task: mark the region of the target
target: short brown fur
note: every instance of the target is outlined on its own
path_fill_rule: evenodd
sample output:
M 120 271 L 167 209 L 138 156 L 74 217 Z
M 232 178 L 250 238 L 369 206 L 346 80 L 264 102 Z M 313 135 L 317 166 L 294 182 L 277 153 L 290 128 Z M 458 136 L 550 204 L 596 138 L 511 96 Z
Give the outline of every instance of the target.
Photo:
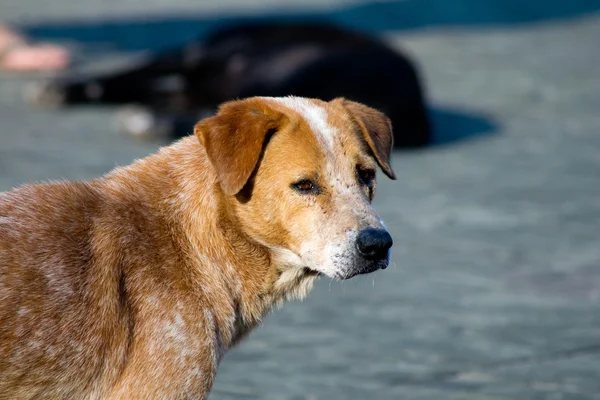
M 261 321 L 272 306 L 287 298 L 302 297 L 318 274 L 305 268 L 289 269 L 279 249 L 295 249 L 296 226 L 283 223 L 266 223 L 274 218 L 284 221 L 303 211 L 301 204 L 269 193 L 284 161 L 306 169 L 319 162 L 318 143 L 308 124 L 292 111 L 262 98 L 257 98 L 224 104 L 217 116 L 199 122 L 195 137 L 187 137 L 149 157 L 90 182 L 60 182 L 25 186 L 0 195 L 0 399 L 97 399 L 204 398 L 209 394 L 221 356 Z M 346 112 L 355 118 L 377 160 L 387 174 L 394 177 L 388 160 L 392 142 L 379 115 L 343 99 L 326 104 L 331 120 L 339 120 L 345 130 L 352 130 Z M 369 161 L 359 141 L 352 139 L 357 157 Z M 265 140 L 273 131 L 287 131 L 295 140 L 275 132 L 273 148 Z M 247 198 L 240 198 L 240 192 L 254 179 Z

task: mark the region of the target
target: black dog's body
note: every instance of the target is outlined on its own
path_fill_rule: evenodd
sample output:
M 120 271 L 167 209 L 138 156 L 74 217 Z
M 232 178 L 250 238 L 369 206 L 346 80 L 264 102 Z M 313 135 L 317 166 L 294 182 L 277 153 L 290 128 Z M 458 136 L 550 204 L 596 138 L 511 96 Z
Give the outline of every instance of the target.
M 425 105 L 417 71 L 409 59 L 393 50 L 380 41 L 362 34 L 323 24 L 260 23 L 241 25 L 221 30 L 205 39 L 182 48 L 167 52 L 128 70 L 104 76 L 84 77 L 71 77 L 57 80 L 45 89 L 63 104 L 103 103 L 108 104 L 136 104 L 146 106 L 155 116 L 169 117 L 172 122 L 183 121 L 183 131 L 190 132 L 186 124 L 193 124 L 198 118 L 214 112 L 219 104 L 232 99 L 254 96 L 278 96 L 293 95 L 328 100 L 341 96 L 375 107 L 386 113 L 393 122 L 396 147 L 422 146 L 430 142 L 430 129 Z

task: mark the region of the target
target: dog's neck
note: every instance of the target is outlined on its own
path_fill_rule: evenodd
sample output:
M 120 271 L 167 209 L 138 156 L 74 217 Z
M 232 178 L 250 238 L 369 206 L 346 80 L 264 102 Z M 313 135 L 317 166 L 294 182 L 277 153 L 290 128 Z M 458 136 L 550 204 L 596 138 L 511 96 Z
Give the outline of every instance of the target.
M 291 263 L 285 250 L 271 248 L 252 239 L 242 232 L 235 214 L 227 203 L 232 200 L 224 197 L 204 151 L 194 137 L 188 137 L 164 150 L 156 156 L 163 159 L 155 165 L 170 165 L 169 170 L 160 173 L 169 175 L 168 179 L 158 179 L 170 185 L 168 197 L 158 200 L 172 209 L 165 215 L 174 215 L 173 223 L 181 226 L 182 251 L 186 252 L 200 279 L 209 279 L 227 294 L 221 297 L 211 293 L 211 303 L 218 309 L 212 310 L 220 339 L 226 349 L 230 347 L 261 322 L 263 318 L 274 306 L 282 304 L 284 300 L 305 297 L 317 276 Z M 177 164 L 163 161 L 165 156 L 170 160 L 177 159 Z

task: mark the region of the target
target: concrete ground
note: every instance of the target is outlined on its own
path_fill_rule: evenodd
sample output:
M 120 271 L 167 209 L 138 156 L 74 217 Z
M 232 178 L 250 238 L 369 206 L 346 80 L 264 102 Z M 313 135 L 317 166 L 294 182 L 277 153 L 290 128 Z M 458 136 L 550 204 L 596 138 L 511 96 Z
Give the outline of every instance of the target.
M 377 31 L 413 54 L 422 66 L 440 137 L 445 144 L 417 152 L 394 153 L 393 164 L 399 179 L 393 182 L 382 179 L 376 204 L 394 237 L 393 268 L 343 283 L 322 280 L 306 301 L 287 305 L 266 319 L 266 323 L 224 358 L 211 400 L 240 399 L 420 399 L 535 400 L 600 399 L 600 50 L 600 4 L 596 1 L 523 1 L 422 0 L 363 2 L 312 0 L 285 3 L 297 13 L 313 13 Z M 35 110 L 26 105 L 21 95 L 26 83 L 37 77 L 0 73 L 0 191 L 32 180 L 92 178 L 156 150 L 160 143 L 140 143 L 118 135 L 111 123 L 115 110 L 93 108 L 58 111 Z M 0 4 L 1 17 L 25 25 L 33 35 L 78 44 L 87 60 L 102 53 L 128 54 L 157 43 L 148 39 L 157 30 L 181 26 L 159 44 L 184 40 L 192 34 L 195 20 L 200 31 L 224 13 L 273 13 L 274 0 L 255 1 L 117 0 L 92 1 L 60 0 L 50 3 L 32 0 Z

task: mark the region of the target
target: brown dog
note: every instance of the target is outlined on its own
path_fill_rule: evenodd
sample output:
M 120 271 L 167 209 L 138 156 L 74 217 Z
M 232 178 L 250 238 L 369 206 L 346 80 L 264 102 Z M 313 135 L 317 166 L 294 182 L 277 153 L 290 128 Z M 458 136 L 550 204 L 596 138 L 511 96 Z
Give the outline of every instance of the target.
M 253 98 L 224 104 L 217 115 L 197 123 L 194 137 L 185 138 L 151 156 L 91 182 L 61 182 L 26 186 L 0 195 L 0 399 L 170 399 L 205 398 L 209 393 L 221 356 L 261 321 L 270 308 L 286 299 L 304 297 L 319 274 L 341 279 L 387 267 L 392 240 L 370 204 L 375 192 L 375 170 L 377 163 L 388 177 L 395 178 L 389 162 L 393 142 L 390 122 L 381 112 L 340 98 L 327 103 L 317 100 L 291 97 L 283 98 Z

